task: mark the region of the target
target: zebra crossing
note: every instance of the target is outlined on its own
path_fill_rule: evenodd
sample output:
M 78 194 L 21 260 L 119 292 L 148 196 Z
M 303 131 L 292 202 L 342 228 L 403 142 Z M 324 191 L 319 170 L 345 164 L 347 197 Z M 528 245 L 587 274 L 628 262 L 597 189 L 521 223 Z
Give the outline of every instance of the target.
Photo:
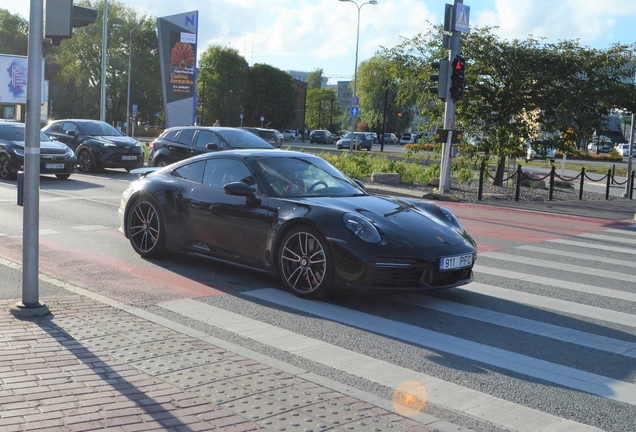
M 368 296 L 362 307 L 337 298 L 322 302 L 302 300 L 277 289 L 259 289 L 243 292 L 243 298 L 176 299 L 157 304 L 162 309 L 214 327 L 257 344 L 274 353 L 279 352 L 346 374 L 353 380 L 394 390 L 407 381 L 418 381 L 426 388 L 429 404 L 453 415 L 479 422 L 478 430 L 549 431 L 636 431 L 636 266 L 635 261 L 636 225 L 623 225 L 596 232 L 491 250 L 479 254 L 475 268 L 475 282 L 461 288 L 423 295 L 412 293 Z M 267 318 L 246 306 L 254 302 L 274 310 Z

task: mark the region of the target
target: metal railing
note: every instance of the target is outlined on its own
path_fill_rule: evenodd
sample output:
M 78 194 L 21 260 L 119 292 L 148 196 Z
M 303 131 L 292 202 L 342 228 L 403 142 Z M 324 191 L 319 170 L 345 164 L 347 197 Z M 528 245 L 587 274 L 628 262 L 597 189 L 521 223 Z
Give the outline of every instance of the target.
M 516 170 L 511 173 L 508 177 L 501 179 L 502 183 L 512 179 L 516 180 L 515 183 L 515 201 L 520 201 L 521 183 L 524 178 L 532 180 L 534 182 L 538 182 L 549 178 L 548 199 L 553 201 L 555 184 L 555 178 L 567 182 L 573 182 L 579 179 L 579 200 L 583 199 L 584 184 L 586 179 L 592 182 L 605 182 L 605 199 L 608 200 L 610 193 L 610 185 L 616 185 L 618 186 L 625 185 L 630 182 L 628 198 L 633 200 L 634 185 L 634 181 L 636 174 L 636 170 L 632 170 L 624 181 L 620 182 L 616 180 L 613 169 L 608 169 L 607 174 L 599 178 L 595 179 L 589 176 L 585 171 L 585 167 L 581 167 L 581 172 L 576 176 L 573 177 L 561 176 L 556 173 L 556 168 L 552 166 L 550 172 L 541 178 L 534 175 L 531 177 L 525 174 L 522 169 L 522 165 L 518 165 Z M 479 176 L 478 200 L 482 201 L 483 195 L 483 186 L 485 177 L 495 180 L 486 169 L 486 163 L 484 160 L 480 167 Z

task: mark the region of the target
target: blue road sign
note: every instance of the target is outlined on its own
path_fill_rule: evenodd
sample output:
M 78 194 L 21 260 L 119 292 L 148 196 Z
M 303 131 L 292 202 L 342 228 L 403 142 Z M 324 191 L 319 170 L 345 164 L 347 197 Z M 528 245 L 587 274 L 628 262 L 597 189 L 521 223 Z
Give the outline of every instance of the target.
M 359 107 L 357 106 L 352 106 L 350 109 L 350 116 L 354 117 L 358 117 L 359 115 Z
M 470 7 L 461 3 L 457 3 L 459 4 L 455 4 L 455 17 L 454 30 L 465 33 L 469 32 L 469 25 Z

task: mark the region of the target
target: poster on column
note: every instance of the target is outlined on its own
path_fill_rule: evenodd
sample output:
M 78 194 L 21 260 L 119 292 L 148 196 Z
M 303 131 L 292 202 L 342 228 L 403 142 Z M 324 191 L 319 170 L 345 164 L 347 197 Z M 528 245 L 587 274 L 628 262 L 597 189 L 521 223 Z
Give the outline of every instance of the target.
M 196 70 L 197 48 L 198 11 L 194 11 L 166 17 L 157 18 L 162 82 L 162 89 L 164 102 L 165 124 L 166 128 L 174 126 L 193 125 L 195 120 L 196 94 Z
M 0 104 L 26 104 L 27 94 L 27 80 L 28 58 L 25 56 L 20 56 L 0 54 Z M 41 104 L 45 102 L 44 81 L 44 59 L 42 59 L 42 76 L 41 80 L 42 90 L 42 99 Z

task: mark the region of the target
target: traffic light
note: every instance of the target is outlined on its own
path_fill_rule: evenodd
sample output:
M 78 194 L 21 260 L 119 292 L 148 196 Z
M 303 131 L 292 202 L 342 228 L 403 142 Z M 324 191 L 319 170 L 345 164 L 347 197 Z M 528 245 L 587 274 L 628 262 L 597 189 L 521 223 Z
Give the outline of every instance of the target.
M 438 83 L 438 86 L 429 88 L 429 91 L 437 95 L 438 98 L 442 100 L 446 100 L 447 96 L 448 88 L 448 76 L 449 60 L 439 60 L 430 64 L 432 68 L 438 70 L 438 73 L 430 76 L 431 80 Z
M 86 26 L 95 22 L 97 17 L 97 10 L 95 9 L 73 5 L 73 0 L 46 0 L 45 10 L 44 37 L 48 39 L 52 39 L 54 45 L 59 45 L 63 39 L 71 38 L 73 28 Z
M 465 60 L 461 56 L 457 55 L 452 61 L 451 82 L 450 93 L 451 97 L 455 102 L 459 100 L 463 97 L 464 89 L 465 65 Z

